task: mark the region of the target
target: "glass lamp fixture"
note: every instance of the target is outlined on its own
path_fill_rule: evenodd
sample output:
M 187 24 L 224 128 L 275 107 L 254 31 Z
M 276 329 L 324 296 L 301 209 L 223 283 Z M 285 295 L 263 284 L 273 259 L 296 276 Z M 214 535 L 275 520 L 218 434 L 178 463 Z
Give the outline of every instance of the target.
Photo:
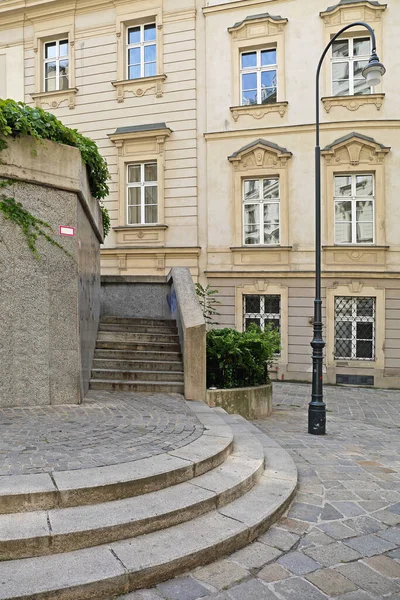
M 383 64 L 379 62 L 379 59 L 377 55 L 373 50 L 367 66 L 363 69 L 362 73 L 366 80 L 368 86 L 374 87 L 380 84 L 382 76 L 385 74 L 386 70 Z

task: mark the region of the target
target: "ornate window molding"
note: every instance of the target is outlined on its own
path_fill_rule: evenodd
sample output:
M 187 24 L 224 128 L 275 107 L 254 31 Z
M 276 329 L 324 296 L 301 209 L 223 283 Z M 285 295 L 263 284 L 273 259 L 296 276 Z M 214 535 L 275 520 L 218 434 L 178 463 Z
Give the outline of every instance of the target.
M 258 280 L 252 283 L 242 285 L 236 287 L 235 296 L 235 328 L 239 331 L 243 331 L 243 296 L 252 294 L 257 295 L 280 295 L 280 322 L 281 344 L 281 351 L 276 360 L 276 365 L 279 369 L 286 370 L 288 361 L 288 290 L 287 286 L 271 283 L 265 280 Z
M 288 227 L 288 182 L 287 165 L 292 153 L 286 149 L 265 140 L 259 139 L 243 147 L 227 158 L 233 166 L 234 213 L 235 224 L 234 229 L 234 247 L 243 247 L 243 237 L 242 196 L 243 180 L 253 177 L 278 177 L 280 188 L 280 246 L 288 246 Z M 246 246 L 246 251 L 254 248 Z M 268 246 L 263 246 L 268 253 Z
M 391 149 L 360 133 L 353 132 L 327 145 L 321 152 L 324 159 L 324 170 L 325 190 L 323 202 L 325 230 L 324 237 L 327 245 L 324 250 L 324 258 L 326 265 L 331 269 L 335 267 L 340 270 L 347 265 L 350 269 L 359 268 L 361 265 L 367 269 L 371 269 L 371 263 L 376 267 L 383 266 L 386 249 L 385 222 L 385 157 Z M 358 173 L 373 174 L 375 181 L 375 243 L 361 247 L 357 244 L 343 246 L 334 244 L 334 176 L 341 174 L 359 174 Z
M 163 246 L 166 227 L 164 223 L 164 179 L 165 143 L 172 131 L 163 123 L 146 125 L 118 128 L 114 133 L 109 135 L 110 140 L 116 145 L 118 153 L 118 221 L 117 226 L 113 228 L 116 235 L 116 246 Z M 127 186 L 126 176 L 128 163 L 156 162 L 158 174 L 158 224 L 141 224 L 128 226 L 126 194 Z
M 46 29 L 39 29 L 39 24 L 35 24 L 35 30 L 33 42 L 33 47 L 35 54 L 35 91 L 31 96 L 37 106 L 47 109 L 56 109 L 62 106 L 68 106 L 70 110 L 75 108 L 77 90 L 75 82 L 75 30 L 73 16 L 67 18 L 64 25 L 49 28 L 48 24 Z M 62 39 L 68 39 L 69 52 L 68 61 L 69 59 L 68 89 L 45 92 L 44 77 L 44 51 L 45 43 Z
M 247 116 L 259 119 L 271 113 L 279 113 L 283 118 L 287 107 L 285 85 L 285 53 L 284 30 L 288 20 L 285 18 L 264 13 L 248 17 L 228 28 L 232 41 L 233 89 L 233 97 L 235 104 L 230 110 L 235 121 L 241 116 Z M 241 106 L 240 91 L 240 52 L 261 49 L 276 48 L 277 58 L 277 103 Z
M 382 29 L 382 17 L 387 5 L 373 0 L 341 0 L 338 4 L 329 7 L 319 14 L 325 24 L 324 39 L 324 45 L 328 44 L 333 35 L 344 26 L 354 21 L 365 21 L 373 27 L 376 37 L 380 59 L 383 60 Z M 358 110 L 361 106 L 365 106 L 365 112 L 370 107 L 375 110 L 380 110 L 384 97 L 382 84 L 374 88 L 374 93 L 369 95 L 337 96 L 332 96 L 332 78 L 330 61 L 328 59 L 323 66 L 324 74 L 323 80 L 324 86 L 322 93 L 325 110 L 329 112 L 332 107 L 341 106 L 346 108 L 350 111 Z M 369 37 L 367 30 L 363 27 L 354 27 L 344 34 L 343 38 Z
M 358 281 L 353 281 L 348 284 L 339 284 L 336 282 L 326 290 L 327 298 L 327 305 L 326 356 L 327 368 L 345 367 L 371 369 L 384 369 L 384 363 L 385 320 L 385 292 L 384 288 L 366 285 L 362 282 Z M 375 360 L 371 361 L 367 361 L 348 359 L 335 359 L 334 353 L 335 337 L 335 297 L 368 297 L 375 298 Z
M 122 103 L 129 94 L 132 97 L 141 97 L 145 95 L 153 95 L 159 98 L 163 96 L 163 86 L 166 76 L 163 72 L 164 68 L 163 61 L 163 44 L 162 13 L 161 8 L 155 8 L 141 11 L 135 16 L 129 4 L 117 5 L 117 20 L 116 24 L 117 38 L 117 80 L 110 83 L 117 89 L 117 102 Z M 143 77 L 135 79 L 127 79 L 127 30 L 131 27 L 149 23 L 156 23 L 156 75 L 149 77 Z

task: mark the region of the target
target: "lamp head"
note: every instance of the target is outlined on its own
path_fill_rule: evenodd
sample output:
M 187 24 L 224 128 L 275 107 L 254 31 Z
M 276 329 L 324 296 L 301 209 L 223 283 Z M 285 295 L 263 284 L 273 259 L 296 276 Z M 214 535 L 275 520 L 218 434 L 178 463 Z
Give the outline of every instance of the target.
M 382 76 L 385 74 L 386 70 L 383 64 L 379 62 L 379 59 L 374 49 L 373 48 L 372 53 L 367 66 L 364 68 L 362 73 L 366 80 L 368 86 L 374 87 L 380 84 Z

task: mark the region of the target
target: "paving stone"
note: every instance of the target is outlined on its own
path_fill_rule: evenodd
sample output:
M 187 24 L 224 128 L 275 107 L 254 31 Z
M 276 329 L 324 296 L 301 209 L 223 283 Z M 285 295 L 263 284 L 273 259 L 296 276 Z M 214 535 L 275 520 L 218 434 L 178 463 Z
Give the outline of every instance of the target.
M 286 578 L 290 576 L 290 573 L 280 565 L 275 563 L 276 564 L 272 564 L 265 566 L 259 573 L 258 571 L 257 577 L 261 579 L 266 582 L 270 582 L 279 581 Z
M 337 598 L 339 599 L 336 600 L 378 600 L 376 596 L 372 596 L 366 592 L 362 590 L 358 590 L 354 592 L 347 593 Z
M 395 559 L 400 560 L 400 549 L 397 549 L 388 553 L 388 556 Z
M 354 502 L 346 501 L 337 501 L 332 503 L 335 508 L 342 513 L 344 517 L 354 517 L 359 516 L 366 513 L 365 509 L 360 506 Z
M 380 595 L 385 595 L 394 592 L 399 592 L 400 588 L 396 583 L 381 575 L 361 562 L 356 563 L 341 565 L 334 568 L 346 577 L 351 580 L 361 588 L 373 594 Z
M 382 574 L 384 576 L 392 578 L 400 578 L 400 563 L 386 556 L 376 556 L 366 559 L 364 562 L 370 567 Z
M 325 523 L 320 525 L 319 528 L 325 533 L 331 537 L 337 540 L 341 540 L 353 537 L 356 535 L 353 529 L 341 522 L 334 522 L 330 523 Z
M 301 520 L 315 523 L 318 522 L 319 517 L 321 513 L 321 507 L 315 505 L 295 502 L 289 512 L 289 518 L 297 518 Z
M 368 557 L 380 554 L 396 548 L 396 544 L 383 539 L 373 534 L 362 536 L 350 539 L 345 541 L 346 545 L 358 551 L 363 557 Z
M 196 579 L 212 586 L 218 590 L 220 590 L 237 582 L 243 579 L 249 575 L 249 571 L 234 563 L 228 560 L 222 560 L 197 569 L 192 574 Z
M 291 552 L 280 558 L 278 561 L 283 567 L 287 569 L 291 572 L 296 575 L 304 575 L 320 568 L 322 566 L 312 559 L 301 552 L 294 551 L 296 552 Z
M 142 590 L 130 593 L 124 596 L 120 596 L 118 600 L 164 600 L 164 596 L 154 590 Z
M 300 535 L 308 530 L 310 526 L 310 523 L 295 519 L 286 518 L 282 518 L 279 522 L 279 527 L 286 529 L 289 531 Z
M 347 519 L 344 523 L 355 531 L 357 535 L 365 535 L 373 533 L 386 529 L 386 526 L 384 525 L 378 520 L 369 516 L 362 516 L 351 519 Z
M 255 542 L 250 545 L 235 553 L 230 556 L 230 560 L 239 563 L 239 564 L 248 568 L 259 568 L 271 561 L 275 559 L 282 554 L 279 550 L 265 544 L 259 542 Z
M 323 508 L 323 509 L 320 515 L 321 520 L 325 521 L 330 520 L 335 520 L 343 518 L 344 515 L 334 508 L 331 504 L 327 503 Z
M 345 593 L 357 590 L 357 586 L 338 572 L 331 569 L 323 569 L 307 575 L 306 578 L 329 596 L 338 596 Z
M 325 567 L 329 567 L 339 563 L 352 561 L 361 558 L 363 555 L 340 542 L 336 542 L 331 544 L 312 548 L 305 549 L 303 552 Z
M 299 536 L 277 527 L 271 527 L 267 532 L 258 538 L 258 541 L 262 542 L 275 547 L 283 551 L 287 551 L 291 549 L 295 543 L 299 540 Z
M 398 527 L 394 527 L 386 530 L 382 532 L 379 532 L 377 535 L 382 538 L 392 542 L 400 546 L 400 528 Z
M 400 524 L 400 515 L 391 511 L 392 510 L 388 509 L 386 510 L 382 510 L 374 513 L 374 517 L 380 521 L 388 525 L 393 526 Z
M 300 541 L 299 546 L 298 544 L 298 549 L 306 548 L 312 546 L 317 546 L 330 544 L 334 542 L 333 538 L 327 535 L 318 529 L 314 529 L 309 533 L 304 536 Z
M 326 596 L 321 594 L 321 593 L 318 589 L 308 582 L 298 578 L 291 578 L 274 585 L 274 589 L 280 596 L 286 600 L 325 600 Z M 244 596 L 241 600 L 245 600 Z
M 235 600 L 277 600 L 277 596 L 269 589 L 257 579 L 253 579 L 247 582 L 239 584 L 229 589 L 229 596 Z
M 182 577 L 167 581 L 158 585 L 157 588 L 162 594 L 170 600 L 195 600 L 210 595 L 210 591 L 190 576 L 188 577 Z

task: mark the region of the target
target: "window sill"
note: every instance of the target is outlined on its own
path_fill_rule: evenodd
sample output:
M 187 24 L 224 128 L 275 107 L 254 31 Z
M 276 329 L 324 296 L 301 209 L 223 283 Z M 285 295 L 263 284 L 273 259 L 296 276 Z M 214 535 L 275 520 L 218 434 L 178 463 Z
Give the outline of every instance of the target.
M 288 101 L 279 102 L 268 104 L 261 104 L 241 106 L 235 106 L 230 108 L 231 113 L 233 118 L 236 123 L 240 116 L 247 115 L 252 117 L 258 120 L 263 118 L 267 114 L 276 112 L 280 114 L 282 118 L 287 111 Z
M 326 267 L 336 267 L 342 269 L 346 267 L 352 269 L 356 268 L 375 269 L 384 269 L 386 266 L 386 257 L 389 246 L 377 245 L 355 245 L 335 245 L 323 246 L 324 260 Z
M 156 94 L 154 95 L 158 98 L 162 97 L 163 93 L 163 84 L 166 79 L 166 75 L 163 74 L 150 77 L 146 77 L 137 79 L 113 81 L 112 84 L 117 90 L 117 102 L 121 103 L 124 102 L 125 96 L 127 92 L 131 93 L 135 97 L 141 97 L 149 93 Z
M 116 246 L 119 247 L 123 246 L 124 247 L 130 246 L 134 247 L 139 246 L 161 246 L 164 244 L 165 236 L 165 230 L 169 227 L 163 224 L 142 224 L 138 225 L 133 225 L 117 226 L 112 228 L 116 236 Z
M 385 96 L 382 92 L 378 94 L 359 95 L 351 96 L 339 96 L 323 97 L 322 101 L 326 112 L 329 113 L 332 107 L 342 106 L 346 108 L 350 111 L 356 111 L 363 105 L 375 105 L 376 109 L 379 111 L 383 103 Z
M 232 252 L 239 252 L 251 250 L 261 251 L 268 250 L 274 251 L 291 250 L 293 246 L 283 246 L 278 244 L 276 245 L 245 245 L 238 247 L 232 247 L 230 248 Z
M 36 105 L 38 107 L 48 106 L 50 108 L 55 109 L 60 107 L 62 103 L 67 102 L 69 109 L 75 109 L 75 97 L 78 91 L 78 88 L 73 88 L 69 88 L 65 90 L 52 91 L 48 92 L 39 92 L 30 94 Z
M 233 265 L 236 267 L 246 267 L 246 269 L 259 269 L 261 266 L 271 268 L 275 266 L 280 268 L 289 266 L 289 258 L 292 247 L 290 246 L 252 246 L 230 247 L 233 257 Z

